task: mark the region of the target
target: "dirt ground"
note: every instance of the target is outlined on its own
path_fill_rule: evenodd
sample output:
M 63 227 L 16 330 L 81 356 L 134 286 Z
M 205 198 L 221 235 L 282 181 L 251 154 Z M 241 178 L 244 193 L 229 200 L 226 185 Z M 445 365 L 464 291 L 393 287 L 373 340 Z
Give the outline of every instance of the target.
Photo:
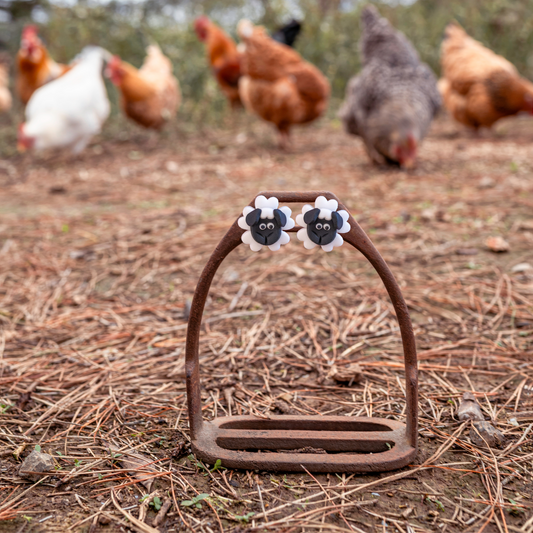
M 216 531 L 336 532 L 533 532 L 533 120 L 514 118 L 477 137 L 440 117 L 422 148 L 416 170 L 371 167 L 359 140 L 345 135 L 334 121 L 295 131 L 292 151 L 279 153 L 272 130 L 259 122 L 237 121 L 225 129 L 158 137 L 137 130 L 118 140 L 99 138 L 81 157 L 17 155 L 0 162 L 0 532 Z M 397 472 L 376 474 L 294 474 L 228 470 L 196 461 L 191 455 L 185 394 L 184 357 L 187 312 L 199 274 L 219 240 L 248 203 L 262 190 L 328 190 L 337 194 L 372 239 L 399 281 L 413 320 L 419 356 L 419 453 L 413 464 Z M 201 338 L 202 395 L 205 419 L 228 414 L 327 414 L 405 419 L 403 359 L 395 315 L 382 283 L 361 255 L 346 245 L 329 254 L 316 250 L 306 251 L 293 234 L 291 243 L 278 252 L 254 253 L 242 245 L 224 261 L 210 291 Z M 498 448 L 476 444 L 471 422 L 459 422 L 457 411 L 463 392 L 473 392 L 485 416 L 504 436 Z M 55 469 L 37 483 L 19 476 L 20 464 L 36 448 L 55 457 Z M 489 237 L 502 237 L 510 247 L 498 254 L 485 246 Z M 332 377 L 335 371 L 354 374 L 350 384 Z

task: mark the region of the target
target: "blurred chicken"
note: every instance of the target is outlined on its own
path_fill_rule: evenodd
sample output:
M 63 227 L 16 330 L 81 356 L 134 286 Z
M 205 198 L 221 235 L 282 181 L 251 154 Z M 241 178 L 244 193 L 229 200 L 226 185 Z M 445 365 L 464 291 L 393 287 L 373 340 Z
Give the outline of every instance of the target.
M 18 147 L 21 151 L 32 148 L 38 151 L 57 148 L 70 148 L 73 154 L 79 154 L 87 145 L 93 136 L 99 133 L 103 124 L 109 115 L 110 106 L 102 77 L 103 58 L 108 56 L 108 52 L 98 47 L 87 47 L 81 53 L 75 65 L 68 73 L 38 89 L 31 98 L 26 108 L 26 122 L 19 126 Z
M 533 113 L 533 84 L 520 76 L 515 67 L 501 56 L 497 55 L 467 35 L 463 29 L 455 24 L 448 24 L 441 48 L 441 61 L 443 77 L 438 84 L 446 107 L 456 120 L 465 125 L 476 129 L 481 126 L 490 127 L 498 120 L 506 116 L 514 115 L 522 111 Z
M 38 36 L 36 27 L 32 25 L 25 27 L 22 32 L 20 48 L 17 55 L 17 65 L 18 75 L 16 85 L 16 89 L 19 97 L 23 104 L 27 104 L 34 91 L 48 82 L 57 78 L 69 70 L 71 67 L 57 63 L 51 59 L 46 48 Z
M 195 20 L 195 30 L 199 39 L 206 44 L 206 49 L 211 67 L 214 75 L 219 85 L 233 108 L 239 107 L 241 103 L 238 86 L 241 73 L 241 56 L 237 49 L 236 43 L 220 28 L 213 23 L 205 16 L 201 16 Z
M 276 41 L 291 47 L 293 46 L 301 30 L 302 26 L 301 22 L 294 19 L 293 18 L 290 22 L 280 28 L 272 34 L 272 38 Z
M 403 34 L 395 30 L 386 19 L 380 17 L 378 11 L 371 5 L 363 9 L 362 18 L 363 33 L 360 44 L 363 66 L 361 73 L 351 79 L 347 87 L 345 100 L 339 114 L 347 132 L 362 137 L 369 156 L 375 164 L 396 163 L 405 168 L 411 168 L 415 163 L 418 146 L 424 137 L 434 116 L 440 107 L 441 102 L 434 75 L 427 65 L 420 62 L 417 52 Z
M 10 57 L 7 51 L 3 49 L 4 45 L 0 41 L 0 112 L 7 111 L 12 107 L 12 97 L 9 88 L 9 77 Z
M 141 68 L 137 69 L 128 63 L 121 60 L 118 56 L 114 56 L 108 64 L 106 74 L 121 91 L 121 105 L 125 114 L 134 121 L 147 128 L 160 129 L 169 120 L 174 118 L 181 102 L 181 94 L 178 81 L 172 74 L 172 65 L 170 61 L 161 51 L 157 45 L 149 45 L 147 49 L 147 55 Z
M 287 148 L 289 141 L 289 133 L 292 125 L 311 122 L 322 114 L 326 108 L 330 92 L 329 82 L 316 67 L 303 60 L 299 54 L 288 46 L 279 43 L 270 38 L 262 27 L 254 27 L 249 20 L 240 20 L 237 31 L 245 46 L 242 58 L 242 77 L 239 84 L 239 90 L 242 101 L 247 109 L 254 112 L 267 121 L 275 124 L 280 134 L 280 148 Z

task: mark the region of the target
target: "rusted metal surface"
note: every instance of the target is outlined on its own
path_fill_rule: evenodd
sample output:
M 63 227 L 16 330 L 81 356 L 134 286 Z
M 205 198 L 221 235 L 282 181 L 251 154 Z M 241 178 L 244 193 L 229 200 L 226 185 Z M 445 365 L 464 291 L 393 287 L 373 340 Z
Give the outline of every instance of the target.
M 193 450 L 199 458 L 212 465 L 219 458 L 224 467 L 276 471 L 350 472 L 386 471 L 400 468 L 413 460 L 417 452 L 418 418 L 417 414 L 418 382 L 416 345 L 410 317 L 400 289 L 391 271 L 367 235 L 350 214 L 348 221 L 352 229 L 342 238 L 363 254 L 378 273 L 389 295 L 397 316 L 403 345 L 406 381 L 406 425 L 388 419 L 329 416 L 276 416 L 266 419 L 250 416 L 222 417 L 210 422 L 202 420 L 200 381 L 198 356 L 202 315 L 213 277 L 225 257 L 241 243 L 243 231 L 235 221 L 212 254 L 201 275 L 192 302 L 188 326 L 186 346 L 186 375 L 189 421 Z M 274 196 L 282 203 L 313 203 L 318 196 L 338 200 L 340 209 L 348 210 L 332 192 L 314 191 L 310 192 L 260 192 L 267 198 Z M 297 449 L 299 453 L 288 453 Z M 306 448 L 316 449 L 308 452 Z

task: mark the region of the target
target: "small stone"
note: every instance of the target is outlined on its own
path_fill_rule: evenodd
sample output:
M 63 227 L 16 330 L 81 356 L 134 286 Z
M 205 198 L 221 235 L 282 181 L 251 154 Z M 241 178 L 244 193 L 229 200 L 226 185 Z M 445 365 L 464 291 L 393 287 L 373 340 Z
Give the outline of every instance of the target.
M 350 384 L 359 382 L 362 379 L 361 368 L 357 363 L 353 363 L 345 367 L 340 368 L 334 365 L 328 374 L 328 378 L 329 377 L 336 381 L 340 383 L 346 383 Z
M 102 514 L 98 517 L 98 522 L 102 525 L 107 525 L 110 523 L 110 519 L 106 516 Z
M 437 215 L 438 209 L 435 207 L 430 207 L 432 208 L 427 208 L 422 211 L 420 217 L 423 221 L 428 222 L 429 222 L 435 219 Z
M 472 393 L 468 392 L 465 392 L 462 400 L 459 406 L 458 411 L 458 417 L 460 421 L 470 420 L 483 421 L 484 417 L 481 411 L 480 407 Z
M 409 507 L 408 508 L 404 510 L 401 514 L 402 518 L 407 519 L 413 512 L 413 508 Z
M 179 164 L 174 161 L 167 161 L 165 165 L 166 170 L 170 173 L 175 174 L 177 174 L 179 170 Z
M 69 252 L 69 257 L 72 259 L 77 259 L 75 260 L 82 259 L 87 253 L 87 251 L 85 250 L 73 250 Z
M 533 270 L 533 266 L 529 263 L 520 263 L 512 267 L 511 271 L 514 273 L 518 273 L 525 272 L 529 270 Z
M 246 143 L 247 139 L 247 134 L 244 132 L 239 132 L 241 133 L 237 134 L 236 139 L 235 139 L 237 144 L 242 144 Z
M 516 418 L 511 418 L 510 420 L 509 418 L 509 423 L 514 426 L 517 427 L 519 427 L 519 424 Z
M 480 180 L 477 185 L 478 189 L 484 189 L 493 188 L 496 184 L 495 180 L 489 176 L 485 176 L 480 179 Z
M 506 240 L 499 236 L 493 236 L 495 237 L 490 237 L 486 240 L 485 244 L 488 249 L 494 252 L 498 253 L 507 252 L 509 249 L 509 244 Z
M 43 476 L 48 475 L 48 473 L 54 471 L 55 463 L 53 458 L 51 455 L 38 451 L 34 450 L 23 462 L 19 470 L 19 476 L 35 481 L 39 480 Z
M 475 421 L 470 431 L 470 439 L 473 444 L 477 446 L 501 447 L 505 439 L 504 435 L 487 421 Z

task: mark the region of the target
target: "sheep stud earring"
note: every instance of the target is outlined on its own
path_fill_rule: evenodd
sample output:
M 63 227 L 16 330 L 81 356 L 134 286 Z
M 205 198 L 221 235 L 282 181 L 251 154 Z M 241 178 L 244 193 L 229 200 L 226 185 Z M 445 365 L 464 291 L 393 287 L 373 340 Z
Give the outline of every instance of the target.
M 335 199 L 327 200 L 323 195 L 316 198 L 314 207 L 307 204 L 302 208 L 302 213 L 296 217 L 296 222 L 301 228 L 297 234 L 297 238 L 304 243 L 305 249 L 311 249 L 317 246 L 321 246 L 324 251 L 329 252 L 343 244 L 344 240 L 340 234 L 349 232 L 351 228 L 348 222 L 349 215 L 347 211 L 343 210 L 337 211 L 338 207 L 338 203 Z
M 243 210 L 243 216 L 238 219 L 238 224 L 241 229 L 248 230 L 243 233 L 241 238 L 242 242 L 249 245 L 252 251 L 260 251 L 264 246 L 268 246 L 269 250 L 275 251 L 279 250 L 281 246 L 287 244 L 290 240 L 290 236 L 283 230 L 290 230 L 295 226 L 295 222 L 291 217 L 292 211 L 289 207 L 285 206 L 278 208 L 279 202 L 276 197 L 267 198 L 261 195 L 256 197 L 255 202 L 255 208 L 247 205 Z

